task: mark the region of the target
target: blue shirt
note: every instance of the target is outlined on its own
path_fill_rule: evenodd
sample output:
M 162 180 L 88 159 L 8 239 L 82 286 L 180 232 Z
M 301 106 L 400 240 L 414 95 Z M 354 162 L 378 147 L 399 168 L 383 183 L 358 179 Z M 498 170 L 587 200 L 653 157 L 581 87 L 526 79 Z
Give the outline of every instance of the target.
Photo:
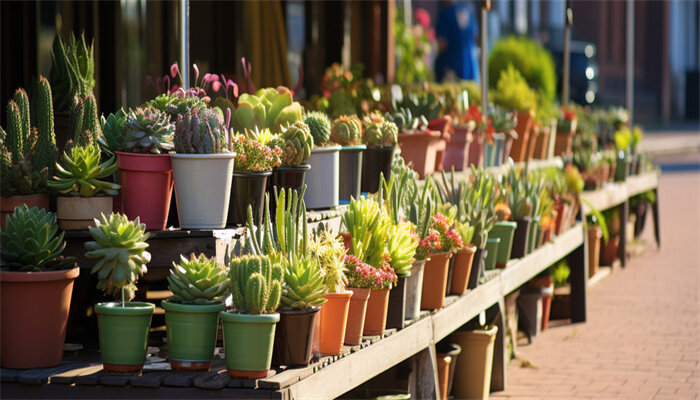
M 441 81 L 448 69 L 452 70 L 459 78 L 469 80 L 477 80 L 479 73 L 479 69 L 474 50 L 475 46 L 474 39 L 475 35 L 478 31 L 478 24 L 465 4 L 453 4 L 441 10 L 436 27 L 437 37 L 446 40 L 447 44 L 446 50 L 439 54 L 435 64 L 437 81 Z

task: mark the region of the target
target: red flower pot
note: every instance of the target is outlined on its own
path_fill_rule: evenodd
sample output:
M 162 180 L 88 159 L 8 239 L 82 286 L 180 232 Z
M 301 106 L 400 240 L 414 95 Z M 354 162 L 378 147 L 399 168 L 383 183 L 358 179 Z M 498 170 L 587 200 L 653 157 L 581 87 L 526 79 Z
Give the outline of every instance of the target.
M 15 207 L 26 204 L 28 208 L 36 207 L 40 209 L 45 209 L 49 212 L 49 199 L 47 194 L 34 194 L 30 195 L 26 195 L 5 197 L 0 197 L 0 229 L 4 230 L 7 215 L 13 215 Z
M 516 130 L 518 137 L 514 140 L 511 148 L 510 155 L 516 163 L 517 162 L 526 161 L 530 132 L 533 122 L 533 117 L 530 111 L 518 111 Z
M 468 151 L 468 155 L 467 166 L 469 167 L 474 166 L 478 168 L 483 165 L 484 147 L 484 139 L 483 135 L 473 133 L 474 139 L 469 144 Z
M 120 152 L 116 152 L 118 159 L 118 166 L 120 174 L 122 203 L 121 208 L 130 220 L 139 217 L 141 223 L 145 223 L 148 230 L 158 230 L 165 229 L 169 210 L 171 197 L 174 184 L 170 158 L 169 154 L 140 154 Z

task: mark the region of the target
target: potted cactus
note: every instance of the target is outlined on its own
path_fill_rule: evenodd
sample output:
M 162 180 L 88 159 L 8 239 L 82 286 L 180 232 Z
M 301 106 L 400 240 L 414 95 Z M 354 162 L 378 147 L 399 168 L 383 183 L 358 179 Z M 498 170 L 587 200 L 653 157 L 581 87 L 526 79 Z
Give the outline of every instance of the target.
M 121 187 L 121 203 L 119 208 L 131 219 L 139 218 L 148 230 L 163 230 L 166 226 L 173 186 L 173 176 L 170 157 L 167 153 L 174 149 L 173 138 L 174 127 L 168 114 L 151 106 L 144 106 L 128 112 L 119 111 L 102 118 L 103 146 L 116 153 Z
M 472 289 L 476 288 L 484 270 L 485 249 L 487 244 L 488 232 L 492 227 L 496 219 L 494 208 L 494 204 L 497 194 L 495 189 L 496 181 L 494 177 L 485 173 L 485 170 L 472 168 L 472 174 L 474 177 L 471 184 L 467 189 L 464 202 L 465 208 L 465 221 L 474 228 L 471 243 L 476 246 L 467 288 Z
M 325 296 L 326 290 L 324 279 L 324 272 L 318 259 L 307 254 L 294 254 L 288 257 L 280 257 L 284 272 L 284 281 L 282 289 L 281 302 L 278 311 L 280 315 L 279 326 L 275 333 L 275 343 L 273 355 L 273 365 L 300 366 L 308 365 L 312 357 L 314 330 L 321 306 L 326 302 Z
M 218 328 L 219 313 L 225 308 L 222 301 L 229 289 L 229 283 L 227 271 L 218 267 L 214 258 L 207 258 L 203 253 L 196 256 L 192 253 L 189 258 L 182 256 L 179 264 L 174 263 L 167 280 L 169 289 L 174 294 L 171 299 L 162 301 L 161 305 L 165 310 L 168 344 L 169 360 L 172 369 L 180 371 L 208 371 L 213 358 Z
M 393 270 L 396 276 L 395 286 L 391 290 L 389 294 L 386 327 L 400 329 L 404 327 L 406 317 L 407 283 L 412 275 L 412 269 L 418 242 L 414 234 L 414 227 L 412 223 L 400 219 L 397 221 L 392 221 L 387 231 L 386 252 L 390 260 L 388 264 Z
M 174 135 L 175 153 L 171 154 L 180 227 L 184 229 L 214 229 L 226 227 L 231 189 L 231 184 L 236 154 L 227 147 L 227 131 L 220 113 L 217 109 L 192 109 L 177 118 Z
M 308 162 L 311 167 L 308 173 L 308 188 L 305 197 L 306 206 L 314 209 L 335 207 L 339 204 L 340 154 L 341 147 L 329 141 L 331 128 L 329 119 L 322 112 L 307 113 L 304 118 L 304 122 L 309 128 L 314 140 L 314 147 L 311 152 Z
M 422 240 L 419 246 L 424 248 L 423 252 L 429 248 L 429 257 L 425 266 L 425 273 L 423 281 L 421 309 L 438 309 L 443 307 L 447 287 L 448 269 L 450 260 L 455 252 L 464 246 L 459 235 L 449 224 L 447 217 L 439 213 L 435 213 L 431 218 L 431 221 L 428 236 Z
M 454 230 L 458 233 L 462 243 L 461 248 L 457 251 L 454 257 L 454 262 L 453 273 L 449 293 L 460 295 L 466 291 L 476 250 L 476 246 L 472 242 L 475 228 L 467 222 L 456 221 Z
M 379 178 L 381 173 L 384 175 L 385 179 L 389 179 L 392 171 L 392 165 L 397 145 L 397 136 L 399 131 L 398 124 L 389 118 L 385 119 L 379 115 L 374 113 L 363 121 L 363 143 L 368 147 L 363 153 L 362 177 L 361 192 L 374 193 L 378 191 L 380 186 Z
M 508 261 L 510 260 L 515 230 L 517 227 L 517 223 L 509 220 L 511 217 L 511 211 L 507 204 L 500 202 L 494 206 L 494 209 L 497 219 L 488 233 L 488 239 L 496 238 L 500 239 L 496 256 L 496 268 L 505 268 Z
M 248 131 L 246 135 L 238 134 L 232 140 L 232 150 L 236 155 L 236 167 L 233 173 L 233 179 L 231 187 L 230 203 L 228 211 L 228 224 L 236 225 L 245 223 L 247 206 L 252 206 L 256 221 L 261 221 L 263 212 L 263 203 L 269 177 L 272 175 L 273 168 L 280 165 L 282 152 L 277 144 L 281 142 L 280 138 L 272 135 L 268 128 L 260 130 Z
M 0 351 L 3 368 L 44 368 L 61 364 L 74 279 L 80 274 L 74 258 L 65 258 L 61 255 L 65 247 L 62 233 L 58 234 L 55 215 L 44 210 L 23 205 L 15 208 L 14 213 L 7 217 L 7 224 L 0 236 L 0 342 Z
M 374 268 L 352 255 L 346 255 L 345 260 L 345 272 L 348 282 L 348 290 L 353 292 L 349 306 L 347 324 L 344 339 L 344 344 L 353 346 L 361 343 L 365 322 L 367 306 L 372 287 L 376 284 Z
M 505 188 L 505 192 L 504 199 L 511 211 L 512 217 L 517 226 L 514 232 L 513 246 L 511 252 L 511 258 L 521 258 L 527 254 L 528 244 L 528 240 L 532 218 L 533 205 L 529 194 L 531 190 L 532 184 L 523 173 L 522 175 L 512 167 L 506 176 L 501 177 L 501 187 Z
M 362 122 L 356 115 L 350 116 L 341 115 L 340 117 L 334 120 L 331 133 L 331 140 L 336 143 L 342 146 L 340 151 L 339 188 L 339 198 L 341 202 L 349 202 L 351 197 L 359 198 L 361 193 L 363 154 L 367 147 L 366 145 L 361 143 L 362 139 Z
M 120 296 L 122 301 L 96 303 L 95 310 L 97 315 L 101 356 L 105 371 L 118 372 L 132 372 L 141 370 L 145 361 L 151 317 L 155 308 L 155 304 L 144 302 L 132 302 L 137 288 L 135 284 L 139 276 L 145 274 L 147 270 L 146 264 L 152 259 L 150 253 L 145 250 L 148 246 L 146 242 L 149 236 L 145 224 L 140 223 L 139 217 L 132 221 L 122 214 L 113 213 L 109 216 L 102 215 L 102 220 L 95 220 L 95 226 L 88 228 L 93 240 L 85 243 L 86 257 L 97 260 L 91 271 L 98 279 L 97 288 L 112 296 Z
M 54 133 L 51 88 L 48 82 L 43 76 L 37 80 L 35 96 L 33 96 L 36 127 L 31 127 L 30 105 L 27 93 L 22 89 L 18 89 L 7 106 L 7 132 L 0 127 L 0 179 L 2 183 L 0 190 L 0 228 L 4 229 L 7 215 L 11 215 L 16 207 L 24 204 L 41 209 L 48 209 L 49 203 L 48 195 L 44 191 L 48 177 L 53 175 L 53 171 L 58 155 Z
M 537 100 L 537 93 L 529 87 L 527 82 L 518 71 L 510 64 L 507 69 L 501 71 L 493 97 L 494 104 L 503 108 L 513 110 L 517 112 L 517 123 L 514 130 L 517 132 L 517 137 L 513 142 L 509 153 L 513 160 L 517 162 L 526 161 L 530 137 L 530 132 L 532 128 Z
M 259 255 L 246 255 L 228 260 L 233 306 L 232 311 L 224 311 L 220 313 L 223 325 L 224 346 L 228 373 L 231 377 L 254 379 L 266 377 L 271 363 L 276 324 L 281 316 L 275 312 L 280 301 L 284 274 L 281 264 L 273 262 L 269 256 Z
M 94 226 L 93 220 L 103 214 L 111 214 L 113 207 L 113 196 L 117 195 L 120 185 L 105 180 L 111 178 L 117 169 L 117 164 L 114 155 L 106 161 L 100 164 L 101 154 L 100 147 L 96 144 L 89 144 L 85 146 L 75 146 L 63 154 L 63 165 L 56 163 L 57 176 L 47 184 L 50 189 L 62 195 L 57 198 L 57 215 L 59 226 L 65 230 L 79 230 Z

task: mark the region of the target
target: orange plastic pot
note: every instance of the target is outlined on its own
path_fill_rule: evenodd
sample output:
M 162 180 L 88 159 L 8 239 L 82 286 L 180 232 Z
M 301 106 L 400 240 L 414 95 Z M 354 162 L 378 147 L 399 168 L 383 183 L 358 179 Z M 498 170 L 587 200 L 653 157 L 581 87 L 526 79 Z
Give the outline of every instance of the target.
M 0 229 L 5 230 L 5 223 L 7 215 L 13 215 L 15 207 L 26 204 L 28 208 L 36 207 L 40 209 L 45 209 L 49 212 L 49 199 L 47 194 L 31 194 L 33 195 L 0 197 Z
M 475 133 L 474 136 L 474 140 L 472 140 L 468 147 L 468 155 L 467 166 L 470 167 L 470 166 L 481 167 L 483 163 L 484 149 L 484 139 L 483 134 Z
M 141 154 L 120 152 L 116 151 L 120 175 L 122 204 L 120 209 L 131 219 L 140 218 L 140 222 L 146 224 L 147 230 L 165 230 L 174 183 L 170 157 L 168 154 Z
M 350 302 L 348 314 L 347 323 L 344 339 L 344 343 L 347 345 L 357 345 L 361 343 L 365 322 L 368 300 L 370 297 L 371 290 L 368 288 L 349 288 L 353 293 Z
M 366 336 L 380 335 L 384 332 L 386 324 L 390 289 L 373 289 L 367 303 L 367 308 L 363 333 Z
M 534 153 L 533 158 L 538 159 L 547 159 L 547 152 L 549 145 L 550 127 L 546 126 L 542 126 L 540 129 L 539 135 L 536 136 L 534 148 Z
M 446 400 L 448 393 L 449 373 L 452 360 L 450 355 L 445 354 L 437 354 L 437 365 L 438 381 L 440 396 L 441 400 Z
M 352 246 L 352 241 L 351 236 L 349 232 L 341 232 L 340 231 L 339 236 L 341 236 L 343 240 L 344 246 L 346 250 L 350 250 Z
M 454 264 L 452 280 L 450 289 L 450 293 L 460 295 L 466 291 L 469 278 L 471 272 L 471 268 L 477 246 L 470 244 L 462 250 L 456 253 L 454 257 Z
M 595 225 L 588 227 L 587 234 L 588 244 L 589 278 L 593 277 L 597 273 L 599 266 L 600 257 L 600 253 L 602 234 L 602 227 Z
M 78 267 L 68 270 L 41 272 L 0 272 L 0 347 L 2 367 L 19 369 L 40 368 L 55 366 L 61 364 L 74 279 L 79 275 L 80 269 Z
M 573 138 L 575 134 L 576 128 L 576 121 L 572 121 L 570 130 L 557 130 L 555 138 L 554 152 L 555 156 L 564 156 L 572 154 L 572 148 Z
M 407 165 L 412 165 L 412 167 L 419 175 L 421 180 L 435 171 L 438 151 L 444 151 L 446 145 L 445 140 L 438 131 L 432 131 L 422 131 L 407 133 L 400 133 L 398 136 L 398 142 L 401 149 L 401 154 Z
M 322 305 L 320 315 L 320 330 L 319 334 L 320 342 L 319 351 L 324 354 L 338 354 L 341 352 L 344 340 L 347 323 L 347 319 L 352 291 L 347 291 L 343 293 L 329 293 L 325 295 L 327 302 Z
M 600 261 L 600 265 L 611 266 L 618 257 L 620 241 L 620 235 L 610 236 L 608 242 L 601 244 Z
M 421 309 L 438 309 L 443 307 L 444 303 L 448 273 L 449 261 L 452 257 L 452 253 L 439 253 L 435 254 L 431 254 L 425 265 L 422 289 Z
M 461 171 L 467 169 L 470 143 L 473 141 L 472 130 L 468 125 L 461 124 L 459 125 L 454 125 L 454 132 L 450 138 L 445 151 L 445 158 L 443 164 L 443 169 L 449 171 L 453 168 L 457 171 Z
M 513 141 L 510 153 L 510 155 L 516 163 L 517 162 L 526 161 L 530 132 L 533 122 L 533 117 L 529 110 L 527 111 L 518 111 L 516 130 L 518 137 Z

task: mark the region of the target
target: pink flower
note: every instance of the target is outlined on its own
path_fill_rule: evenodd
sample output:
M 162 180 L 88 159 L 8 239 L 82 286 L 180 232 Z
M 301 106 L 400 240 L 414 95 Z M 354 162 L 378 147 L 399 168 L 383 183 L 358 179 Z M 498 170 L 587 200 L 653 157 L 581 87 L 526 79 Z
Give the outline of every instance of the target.
M 419 23 L 423 28 L 427 28 L 429 27 L 431 23 L 431 19 L 430 15 L 425 9 L 421 8 L 416 8 L 414 12 L 414 17 L 417 23 Z
M 177 62 L 175 62 L 171 65 L 170 69 L 170 73 L 173 78 L 178 74 L 179 70 L 179 68 Z
M 221 87 L 221 83 L 217 80 L 218 81 L 214 81 L 212 85 L 212 89 L 214 92 L 218 92 L 219 91 Z

